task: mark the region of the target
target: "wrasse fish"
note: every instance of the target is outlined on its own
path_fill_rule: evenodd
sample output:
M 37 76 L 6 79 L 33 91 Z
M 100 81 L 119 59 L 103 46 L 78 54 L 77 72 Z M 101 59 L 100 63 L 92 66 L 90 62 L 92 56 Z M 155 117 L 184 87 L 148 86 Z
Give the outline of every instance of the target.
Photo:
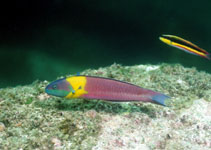
M 84 76 L 71 76 L 73 77 L 69 77 L 57 80 L 51 83 L 46 87 L 45 92 L 50 95 L 67 98 L 75 98 L 96 99 L 100 99 L 109 101 L 120 102 L 141 101 L 145 102 L 149 102 L 165 106 L 165 100 L 169 98 L 169 97 L 161 93 L 146 89 L 140 87 L 132 84 L 112 79 L 100 77 Z
M 191 42 L 177 36 L 171 35 L 163 35 L 159 37 L 160 40 L 165 43 L 169 45 L 180 49 L 185 51 L 186 52 L 196 55 L 206 58 L 210 60 L 211 60 L 211 57 L 209 53 L 203 49 L 192 43 Z

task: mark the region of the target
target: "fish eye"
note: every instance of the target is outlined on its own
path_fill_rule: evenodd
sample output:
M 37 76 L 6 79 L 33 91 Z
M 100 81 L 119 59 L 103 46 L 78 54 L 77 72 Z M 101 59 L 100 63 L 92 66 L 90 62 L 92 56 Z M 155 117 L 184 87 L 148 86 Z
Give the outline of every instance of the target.
M 78 89 L 82 89 L 82 87 L 80 85 Z
M 52 88 L 52 89 L 56 90 L 54 89 L 57 89 L 57 85 L 53 85 Z

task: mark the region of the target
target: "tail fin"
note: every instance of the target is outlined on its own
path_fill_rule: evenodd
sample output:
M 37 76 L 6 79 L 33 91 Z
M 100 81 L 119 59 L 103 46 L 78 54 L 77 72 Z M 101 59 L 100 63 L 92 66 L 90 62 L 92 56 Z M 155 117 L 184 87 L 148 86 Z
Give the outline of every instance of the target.
M 211 60 L 211 54 L 209 52 L 207 55 L 206 53 L 206 58 L 209 60 Z
M 165 104 L 165 100 L 170 98 L 170 97 L 163 94 L 157 94 L 152 97 L 153 102 L 155 102 L 155 103 L 163 106 L 167 106 Z

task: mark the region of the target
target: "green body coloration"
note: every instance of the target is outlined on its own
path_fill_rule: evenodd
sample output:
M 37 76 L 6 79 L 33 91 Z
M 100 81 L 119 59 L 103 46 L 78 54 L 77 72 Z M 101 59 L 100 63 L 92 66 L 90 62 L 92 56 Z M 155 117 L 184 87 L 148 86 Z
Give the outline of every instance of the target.
M 75 93 L 74 92 L 74 91 L 71 85 L 67 82 L 66 83 L 65 77 L 64 79 L 60 79 L 55 82 L 51 84 L 46 87 L 45 92 L 49 94 L 50 95 L 58 96 L 59 97 L 64 97 L 66 96 L 71 92 Z

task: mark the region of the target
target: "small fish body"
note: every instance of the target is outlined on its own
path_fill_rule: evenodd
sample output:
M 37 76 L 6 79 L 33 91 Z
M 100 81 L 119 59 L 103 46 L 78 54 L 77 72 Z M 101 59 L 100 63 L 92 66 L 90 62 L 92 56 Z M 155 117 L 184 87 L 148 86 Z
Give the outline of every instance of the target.
M 138 86 L 128 83 L 112 79 L 99 77 L 87 76 L 71 76 L 73 77 L 69 77 L 57 80 L 51 83 L 46 87 L 45 92 L 50 95 L 67 98 L 75 98 L 96 99 L 100 99 L 109 101 L 120 102 L 125 102 L 136 101 L 149 102 L 165 106 L 165 100 L 169 98 L 169 97 L 163 94 L 147 89 L 142 88 Z
M 211 60 L 211 57 L 209 53 L 203 49 L 192 43 L 191 42 L 177 36 L 171 35 L 163 35 L 159 37 L 160 40 L 165 43 L 169 45 L 180 49 L 185 51 L 186 52 L 196 55 L 203 57 L 207 59 Z

